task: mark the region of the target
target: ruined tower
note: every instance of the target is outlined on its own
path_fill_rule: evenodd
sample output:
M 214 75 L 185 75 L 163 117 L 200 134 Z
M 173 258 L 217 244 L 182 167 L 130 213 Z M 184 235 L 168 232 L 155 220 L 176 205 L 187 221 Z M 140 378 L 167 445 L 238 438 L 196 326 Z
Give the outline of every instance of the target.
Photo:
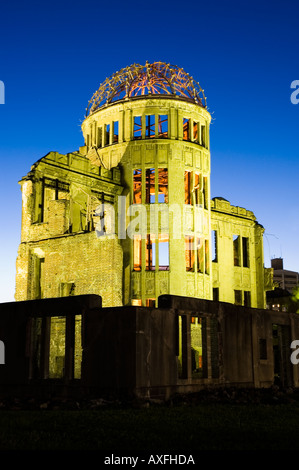
M 84 145 L 77 151 L 64 155 L 52 151 L 33 165 L 30 172 L 21 181 L 23 200 L 22 237 L 17 260 L 16 300 L 83 294 L 97 294 L 103 297 L 103 306 L 132 305 L 155 306 L 160 295 L 169 294 L 219 300 L 264 307 L 265 287 L 265 271 L 263 265 L 263 228 L 256 221 L 252 212 L 232 205 L 221 198 L 210 199 L 210 146 L 209 131 L 211 116 L 207 109 L 205 94 L 199 84 L 181 68 L 160 62 L 142 65 L 135 64 L 121 70 L 105 80 L 89 101 L 82 127 Z
M 128 303 L 132 299 L 134 304 L 152 305 L 160 294 L 170 293 L 208 298 L 212 296 L 210 245 L 210 200 L 209 196 L 210 178 L 209 127 L 211 117 L 206 108 L 206 102 L 202 89 L 192 78 L 180 68 L 159 62 L 143 66 L 137 65 L 125 68 L 104 82 L 91 99 L 82 128 L 87 148 L 87 157 L 91 163 L 109 169 L 120 166 L 126 199 L 118 210 L 125 212 L 125 224 L 126 236 L 121 240 L 124 253 L 124 302 Z M 139 209 L 141 224 L 139 233 L 133 228 L 134 234 L 130 229 Z

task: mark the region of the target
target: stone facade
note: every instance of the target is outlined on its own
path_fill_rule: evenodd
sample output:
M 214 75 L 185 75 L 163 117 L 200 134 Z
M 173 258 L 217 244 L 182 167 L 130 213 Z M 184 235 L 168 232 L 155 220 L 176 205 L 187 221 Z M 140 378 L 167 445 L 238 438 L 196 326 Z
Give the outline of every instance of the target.
M 23 201 L 22 234 L 17 260 L 16 293 L 16 300 L 57 297 L 68 295 L 95 294 L 103 296 L 105 305 L 122 305 L 122 249 L 117 238 L 98 238 L 96 230 L 97 217 L 91 218 L 90 214 L 95 206 L 106 200 L 111 201 L 122 191 L 118 169 L 107 172 L 92 167 L 87 159 L 78 154 L 62 155 L 52 152 L 32 167 L 31 171 L 21 182 Z
M 226 200 L 222 198 L 214 198 L 211 202 L 211 226 L 214 249 L 212 255 L 212 265 L 214 300 L 235 303 L 242 305 L 260 308 L 264 308 L 266 304 L 266 291 L 272 289 L 272 269 L 264 268 L 263 238 L 264 228 L 257 222 L 253 212 L 240 207 L 233 206 Z
M 151 93 L 108 102 L 98 107 L 93 107 L 82 123 L 84 145 L 78 151 L 64 155 L 52 151 L 33 165 L 30 172 L 21 181 L 23 203 L 22 216 L 22 235 L 17 259 L 16 300 L 56 297 L 68 295 L 96 294 L 102 296 L 104 306 L 128 305 L 157 306 L 158 296 L 167 294 L 208 299 L 218 298 L 223 301 L 261 308 L 265 307 L 265 289 L 271 289 L 271 271 L 265 272 L 263 265 L 263 228 L 256 221 L 252 212 L 235 206 L 220 198 L 210 201 L 210 155 L 209 128 L 211 117 L 203 102 L 182 96 Z M 213 259 L 213 242 L 210 229 L 217 234 L 217 260 Z

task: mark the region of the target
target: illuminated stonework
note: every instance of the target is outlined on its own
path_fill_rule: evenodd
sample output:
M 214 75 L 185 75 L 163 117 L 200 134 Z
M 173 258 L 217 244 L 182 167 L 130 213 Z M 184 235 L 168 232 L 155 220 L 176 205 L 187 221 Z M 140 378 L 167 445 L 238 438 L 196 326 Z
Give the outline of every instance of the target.
M 153 64 L 130 66 L 118 72 L 104 82 L 89 102 L 82 128 L 85 144 L 77 151 L 63 156 L 53 151 L 37 162 L 21 182 L 23 197 L 22 240 L 17 261 L 16 300 L 84 294 L 97 294 L 103 297 L 103 306 L 130 305 L 154 306 L 159 295 L 166 294 L 212 299 L 258 307 L 265 307 L 265 288 L 271 288 L 271 272 L 263 270 L 263 229 L 256 221 L 252 212 L 235 206 L 220 198 L 210 201 L 210 157 L 209 128 L 211 117 L 207 110 L 205 97 L 199 85 L 180 68 L 158 62 Z M 140 231 L 131 229 L 141 212 L 143 221 Z

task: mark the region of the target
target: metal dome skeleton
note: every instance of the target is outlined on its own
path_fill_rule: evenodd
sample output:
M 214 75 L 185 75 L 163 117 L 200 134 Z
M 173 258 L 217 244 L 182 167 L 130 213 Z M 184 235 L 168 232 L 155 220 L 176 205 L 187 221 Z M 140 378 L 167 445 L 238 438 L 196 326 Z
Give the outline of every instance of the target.
M 87 106 L 86 113 L 86 117 L 104 106 L 120 100 L 149 95 L 162 95 L 178 97 L 195 103 L 202 107 L 206 108 L 206 99 L 203 91 L 199 84 L 182 69 L 177 66 L 164 63 L 165 62 L 155 62 L 150 65 L 147 61 L 145 65 L 135 64 L 126 67 L 115 73 L 104 81 L 93 95 Z

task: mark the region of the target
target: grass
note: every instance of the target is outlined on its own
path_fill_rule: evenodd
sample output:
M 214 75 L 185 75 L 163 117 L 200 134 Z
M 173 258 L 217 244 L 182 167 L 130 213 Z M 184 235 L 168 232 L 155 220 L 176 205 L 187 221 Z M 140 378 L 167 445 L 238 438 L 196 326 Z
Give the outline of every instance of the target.
M 94 450 L 108 452 L 162 452 L 175 453 L 198 452 L 208 450 L 299 450 L 298 428 L 299 418 L 299 402 L 288 404 L 269 405 L 265 404 L 218 404 L 208 403 L 167 406 L 153 405 L 149 407 L 129 408 L 105 407 L 95 410 L 0 410 L 0 450 Z

